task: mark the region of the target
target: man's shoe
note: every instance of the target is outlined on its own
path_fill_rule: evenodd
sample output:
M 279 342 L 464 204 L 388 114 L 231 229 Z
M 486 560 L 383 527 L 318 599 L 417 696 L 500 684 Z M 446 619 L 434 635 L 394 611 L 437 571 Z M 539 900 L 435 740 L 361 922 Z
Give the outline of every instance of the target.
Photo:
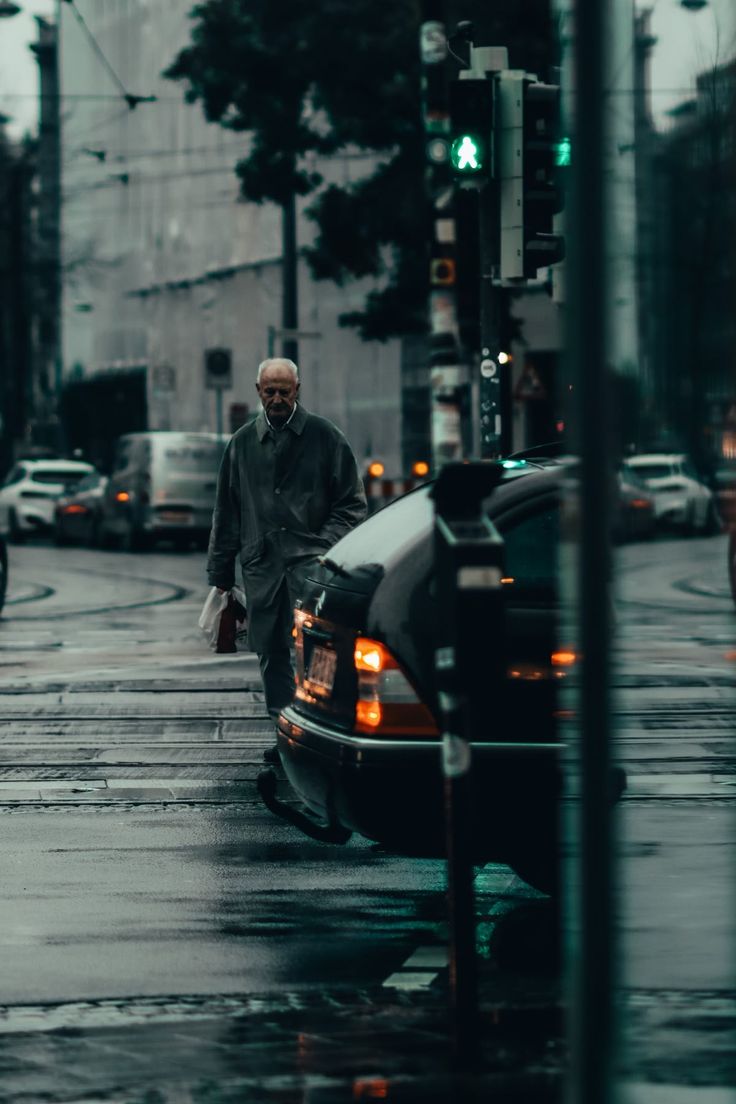
M 273 765 L 279 765 L 281 761 L 280 758 L 277 746 L 275 745 L 265 749 L 263 755 L 263 760 L 266 764 Z

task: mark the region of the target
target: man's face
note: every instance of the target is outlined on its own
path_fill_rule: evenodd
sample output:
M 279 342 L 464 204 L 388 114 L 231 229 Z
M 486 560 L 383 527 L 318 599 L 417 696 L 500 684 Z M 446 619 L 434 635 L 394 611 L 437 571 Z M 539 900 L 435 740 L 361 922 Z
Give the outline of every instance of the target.
M 271 365 L 263 371 L 260 382 L 256 386 L 264 409 L 272 425 L 276 427 L 282 426 L 290 417 L 297 399 L 300 384 L 295 379 L 292 371 L 285 366 Z

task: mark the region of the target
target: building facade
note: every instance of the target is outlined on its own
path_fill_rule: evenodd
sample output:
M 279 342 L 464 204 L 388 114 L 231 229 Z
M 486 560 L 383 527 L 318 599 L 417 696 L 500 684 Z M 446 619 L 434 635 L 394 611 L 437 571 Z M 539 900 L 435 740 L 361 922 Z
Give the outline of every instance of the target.
M 255 367 L 271 351 L 280 353 L 281 283 L 281 212 L 275 205 L 240 203 L 234 165 L 247 149 L 247 137 L 206 122 L 199 104 L 185 104 L 182 88 L 159 75 L 190 38 L 189 0 L 80 0 L 77 6 L 113 71 L 104 65 L 69 7 L 61 4 L 60 50 L 63 103 L 63 149 L 64 405 L 69 426 L 86 426 L 87 441 L 76 440 L 101 463 L 108 459 L 110 437 L 128 428 L 215 430 L 218 425 L 218 393 L 206 387 L 205 354 L 214 347 L 231 351 L 232 385 L 222 392 L 222 427 L 228 432 L 256 411 Z M 344 430 L 361 462 L 380 456 L 388 473 L 401 473 L 401 342 L 367 343 L 338 323 L 338 315 L 360 306 L 371 282 L 361 281 L 342 287 L 313 280 L 303 260 L 298 261 L 299 356 L 304 404 L 336 422 Z M 371 169 L 372 157 L 350 152 L 315 166 L 328 182 L 348 183 Z M 315 231 L 298 206 L 298 246 L 308 246 Z M 142 99 L 131 106 L 123 92 Z

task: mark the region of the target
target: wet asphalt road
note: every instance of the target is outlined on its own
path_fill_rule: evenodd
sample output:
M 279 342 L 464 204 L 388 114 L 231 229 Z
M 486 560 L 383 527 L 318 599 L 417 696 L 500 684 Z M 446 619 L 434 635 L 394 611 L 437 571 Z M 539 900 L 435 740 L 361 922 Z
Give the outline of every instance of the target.
M 311 842 L 271 817 L 258 802 L 253 783 L 270 736 L 253 655 L 216 657 L 205 649 L 195 624 L 205 595 L 202 554 L 164 551 L 138 555 L 33 545 L 11 549 L 9 602 L 0 625 L 0 812 L 3 830 L 2 1004 L 0 1008 L 0 1100 L 240 1101 L 446 1100 L 442 1011 L 446 981 L 442 864 L 387 856 L 360 839 L 341 849 Z M 619 753 L 630 779 L 620 818 L 622 979 L 626 1041 L 621 1077 L 634 1081 L 717 1086 L 732 1083 L 736 980 L 732 932 L 736 906 L 734 867 L 733 614 L 725 576 L 725 538 L 635 544 L 618 550 L 616 703 Z M 477 880 L 484 1005 L 493 1076 L 533 1071 L 542 1079 L 561 1068 L 560 988 L 553 942 L 553 909 L 503 867 L 487 866 Z M 487 1098 L 483 1078 L 456 1099 Z

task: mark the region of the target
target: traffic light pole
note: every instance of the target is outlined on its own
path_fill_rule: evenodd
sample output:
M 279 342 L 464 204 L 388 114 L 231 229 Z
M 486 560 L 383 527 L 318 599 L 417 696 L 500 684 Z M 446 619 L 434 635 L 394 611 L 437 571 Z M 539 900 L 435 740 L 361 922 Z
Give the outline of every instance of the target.
M 498 186 L 494 179 L 479 196 L 480 266 L 480 325 L 481 349 L 479 394 L 480 398 L 480 454 L 482 459 L 491 459 L 508 454 L 511 450 L 510 362 L 501 360 L 504 313 L 507 308 L 506 291 L 495 283 L 499 254 L 498 209 Z
M 450 119 L 448 96 L 447 43 L 443 0 L 423 0 L 420 45 L 422 68 L 422 102 L 425 136 L 427 192 L 430 201 L 433 228 L 430 268 L 430 356 L 431 438 L 433 468 L 436 473 L 446 462 L 462 459 L 464 437 L 462 415 L 468 388 L 467 370 L 461 359 L 455 285 L 455 223 L 452 207 L 452 180 L 448 158 Z
M 506 47 L 470 45 L 469 69 L 462 71 L 454 89 L 454 103 L 452 160 L 457 186 L 476 189 L 478 203 L 480 282 L 480 375 L 479 388 L 480 410 L 480 454 L 482 459 L 494 459 L 510 450 L 511 420 L 505 397 L 511 392 L 505 379 L 508 369 L 500 356 L 505 291 L 496 285 L 500 263 L 500 196 L 496 165 L 495 133 L 497 125 L 495 75 L 508 67 L 508 54 Z M 476 161 L 460 155 L 469 149 L 475 151 Z

